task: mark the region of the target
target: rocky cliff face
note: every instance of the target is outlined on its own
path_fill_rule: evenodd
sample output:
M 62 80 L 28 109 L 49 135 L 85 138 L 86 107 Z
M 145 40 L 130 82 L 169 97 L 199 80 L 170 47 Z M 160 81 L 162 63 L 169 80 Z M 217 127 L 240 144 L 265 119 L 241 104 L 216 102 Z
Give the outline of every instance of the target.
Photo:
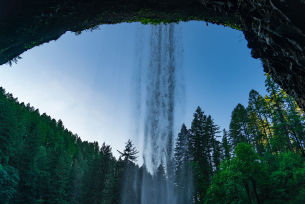
M 27 50 L 33 47 L 49 41 L 58 39 L 63 34 L 67 31 L 71 31 L 77 33 L 87 29 L 92 29 L 101 24 L 111 24 L 125 22 L 138 22 L 149 23 L 174 22 L 192 20 L 204 20 L 221 24 L 233 24 L 239 20 L 233 15 L 219 14 L 210 9 L 205 8 L 200 2 L 189 0 L 167 0 L 163 1 L 159 0 L 130 0 L 128 1 L 122 0 L 25 0 L 2 0 L 0 8 L 0 65 L 14 59 Z
M 248 47 L 252 49 L 252 57 L 262 59 L 265 72 L 270 73 L 274 80 L 291 95 L 295 97 L 301 107 L 305 108 L 305 15 L 305 0 L 162 0 L 132 0 L 128 1 L 118 0 L 49 0 L 42 1 L 35 0 L 3 0 L 0 9 L 0 64 L 10 61 L 26 50 L 45 42 L 56 39 L 67 31 L 79 32 L 83 30 L 92 28 L 99 24 L 140 21 L 144 23 L 154 23 L 193 20 L 203 20 L 214 23 L 231 26 L 242 30 L 248 42 Z
M 266 1 L 257 1 L 261 3 L 248 3 L 249 7 L 245 7 L 241 9 L 242 21 L 242 29 L 248 41 L 248 47 L 252 49 L 252 57 L 262 59 L 265 72 L 270 73 L 274 80 L 285 90 L 296 99 L 301 106 L 305 109 L 305 19 L 305 1 L 294 0 L 278 1 L 264 0 Z M 246 11 L 250 8 L 251 13 Z
M 305 108 L 305 19 L 305 0 L 232 0 L 228 1 L 214 0 L 200 0 L 205 7 L 213 8 L 215 12 L 224 13 L 235 13 L 239 18 L 239 25 L 245 36 L 248 41 L 248 47 L 252 49 L 251 53 L 254 58 L 259 58 L 262 60 L 265 72 L 271 74 L 272 77 L 278 84 L 298 101 L 299 105 Z

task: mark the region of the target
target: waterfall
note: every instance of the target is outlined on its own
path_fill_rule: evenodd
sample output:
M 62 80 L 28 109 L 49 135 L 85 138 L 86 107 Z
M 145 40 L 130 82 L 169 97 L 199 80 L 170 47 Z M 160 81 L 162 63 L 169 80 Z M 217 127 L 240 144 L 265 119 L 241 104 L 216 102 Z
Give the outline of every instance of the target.
M 152 198 L 144 192 L 148 191 L 144 188 L 155 188 L 155 189 L 163 192 L 156 197 L 156 203 L 175 203 L 174 188 L 173 162 L 174 126 L 175 99 L 176 75 L 176 51 L 175 47 L 176 43 L 175 32 L 175 24 L 171 24 L 167 25 L 162 25 L 152 26 L 150 40 L 150 49 L 149 62 L 146 85 L 146 99 L 144 125 L 144 148 L 143 157 L 145 167 L 153 174 L 157 173 L 158 168 L 164 168 L 166 179 L 162 184 L 157 181 L 152 183 L 148 183 L 146 178 L 143 178 L 142 189 L 142 204 L 151 203 Z
M 169 25 L 163 25 L 153 26 L 151 31 L 150 54 L 148 74 L 146 84 L 147 91 L 146 100 L 146 104 L 144 132 L 144 149 L 149 151 L 144 151 L 144 163 L 151 173 L 155 173 L 162 161 L 167 172 L 169 160 L 172 156 L 174 112 L 175 102 L 175 55 L 174 50 L 175 44 L 174 34 L 175 26 L 171 24 Z
M 179 37 L 177 30 L 177 24 L 162 24 L 158 25 L 151 25 L 148 45 L 149 47 L 145 51 L 145 35 L 141 30 L 137 32 L 136 55 L 136 64 L 135 85 L 136 89 L 135 94 L 136 129 L 137 139 L 142 141 L 143 151 L 143 162 L 144 170 L 142 169 L 141 175 L 136 176 L 129 172 L 125 174 L 125 179 L 135 179 L 134 183 L 140 184 L 133 190 L 138 193 L 135 197 L 139 198 L 139 203 L 144 204 L 172 204 L 176 203 L 176 197 L 174 187 L 174 164 L 173 160 L 174 132 L 174 123 L 176 108 L 177 95 L 178 73 L 181 66 L 182 51 Z M 130 203 L 123 192 L 122 203 Z M 127 186 L 124 191 L 129 190 Z M 147 50 L 147 56 L 144 54 Z

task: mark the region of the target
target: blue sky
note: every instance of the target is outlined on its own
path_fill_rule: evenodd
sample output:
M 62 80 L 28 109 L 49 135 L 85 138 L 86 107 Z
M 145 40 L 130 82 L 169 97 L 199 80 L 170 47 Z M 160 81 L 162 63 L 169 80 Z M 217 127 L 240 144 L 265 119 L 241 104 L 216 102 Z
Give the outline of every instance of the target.
M 102 25 L 99 30 L 84 32 L 77 37 L 72 33 L 67 33 L 58 40 L 40 46 L 28 51 L 22 55 L 22 59 L 15 65 L 11 67 L 4 65 L 0 67 L 0 85 L 22 102 L 29 103 L 33 106 L 57 119 L 62 119 L 65 126 L 73 132 L 78 134 L 82 139 L 92 141 L 105 142 L 113 147 L 115 153 L 117 149 L 122 149 L 127 139 L 134 137 L 135 127 L 133 108 L 133 86 L 135 61 L 136 37 L 137 29 L 148 33 L 149 27 L 138 23 L 129 24 L 125 23 L 116 25 Z M 261 61 L 251 58 L 247 43 L 240 31 L 220 26 L 194 21 L 180 24 L 184 52 L 183 59 L 183 80 L 185 92 L 182 102 L 177 108 L 182 110 L 176 121 L 176 127 L 180 126 L 183 121 L 189 126 L 192 119 L 192 115 L 198 104 L 208 114 L 212 115 L 216 123 L 223 128 L 228 128 L 232 110 L 239 103 L 247 105 L 249 90 L 255 89 L 264 95 L 264 75 Z M 134 141 L 140 146 L 140 142 Z

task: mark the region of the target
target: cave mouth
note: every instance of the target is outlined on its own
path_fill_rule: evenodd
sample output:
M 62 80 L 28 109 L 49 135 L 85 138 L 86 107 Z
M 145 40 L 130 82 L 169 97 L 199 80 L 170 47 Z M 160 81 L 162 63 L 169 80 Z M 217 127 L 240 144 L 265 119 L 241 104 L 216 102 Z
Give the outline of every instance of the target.
M 300 0 L 292 1 L 266 1 L 261 2 L 253 1 L 239 1 L 231 0 L 224 2 L 216 0 L 207 0 L 203 1 L 195 0 L 188 1 L 182 0 L 152 1 L 154 0 L 121 2 L 120 0 L 110 1 L 81 1 L 77 0 L 69 1 L 52 1 L 38 2 L 34 0 L 25 1 L 17 0 L 4 0 L 0 10 L 0 64 L 15 62 L 23 52 L 41 44 L 57 39 L 67 31 L 79 33 L 87 29 L 93 29 L 102 24 L 114 24 L 124 22 L 141 22 L 147 24 L 153 24 L 197 20 L 228 26 L 242 31 L 247 39 L 251 54 L 255 58 L 260 58 L 263 63 L 264 69 L 287 93 L 296 99 L 300 107 L 305 107 L 304 76 L 305 58 L 304 54 L 305 40 L 305 25 L 303 19 L 305 7 L 304 1 Z
M 191 21 L 169 24 L 147 25 L 138 23 L 126 24 L 104 25 L 97 29 L 76 35 L 70 31 L 57 40 L 34 48 L 24 53 L 19 61 L 11 65 L 2 65 L 0 72 L 0 85 L 24 104 L 30 104 L 38 109 L 40 113 L 45 113 L 58 120 L 61 125 L 79 136 L 82 141 L 97 142 L 100 146 L 105 143 L 113 148 L 112 153 L 118 161 L 123 151 L 125 143 L 130 138 L 139 151 L 137 164 L 147 171 L 147 175 L 139 176 L 138 169 L 126 169 L 122 179 L 123 187 L 121 198 L 126 203 L 133 203 L 128 195 L 130 192 L 128 184 L 137 182 L 142 178 L 142 183 L 133 188 L 141 193 L 142 203 L 155 203 L 178 203 L 179 196 L 175 190 L 172 162 L 176 138 L 183 122 L 190 128 L 194 110 L 200 105 L 206 114 L 211 114 L 221 129 L 229 129 L 230 116 L 234 106 L 239 103 L 247 104 L 250 89 L 255 89 L 264 94 L 264 75 L 260 61 L 252 58 L 245 39 L 241 31 L 231 29 L 227 27 L 198 21 Z M 186 197 L 191 201 L 194 187 L 191 170 L 186 178 L 188 190 Z M 163 182 L 150 178 L 158 175 L 164 171 Z M 150 192 L 151 187 L 159 195 L 157 200 Z
M 138 110 L 134 107 L 137 103 L 134 98 L 144 90 L 135 90 L 140 80 L 144 80 L 146 76 L 142 76 L 146 71 L 149 61 L 150 31 L 155 25 L 146 25 L 139 23 L 124 23 L 112 25 L 104 25 L 95 30 L 84 32 L 79 35 L 69 32 L 56 41 L 33 48 L 22 55 L 20 60 L 9 69 L 9 65 L 1 65 L 1 86 L 24 103 L 28 103 L 57 119 L 61 119 L 69 130 L 78 134 L 86 140 L 110 143 L 115 149 L 123 149 L 126 138 L 134 138 L 139 128 L 134 127 L 138 120 L 134 115 Z M 264 81 L 265 77 L 260 60 L 253 59 L 242 32 L 221 25 L 209 24 L 200 21 L 176 22 L 177 38 L 181 39 L 176 48 L 184 50 L 179 63 L 180 68 L 177 74 L 177 117 L 175 121 L 175 135 L 183 122 L 190 121 L 194 110 L 199 105 L 215 117 L 216 122 L 223 128 L 228 129 L 232 108 L 238 103 L 247 104 L 249 90 L 254 89 L 265 95 Z M 116 128 L 116 123 L 123 124 L 121 131 Z M 122 140 L 116 140 L 119 134 Z M 118 123 L 116 116 L 121 118 Z M 221 105 L 226 100 L 226 106 Z M 93 118 L 86 120 L 89 115 Z M 141 76 L 135 72 L 141 72 Z M 142 60 L 138 59 L 141 54 Z M 141 146 L 142 141 L 138 141 Z
M 119 203 L 126 198 L 125 203 L 174 203 L 180 196 L 192 201 L 218 203 L 239 201 L 245 203 L 277 202 L 283 198 L 297 202 L 304 202 L 304 113 L 298 106 L 304 107 L 305 102 L 304 81 L 304 22 L 300 20 L 305 9 L 303 1 L 265 1 L 255 2 L 206 0 L 202 1 L 133 1 L 125 3 L 118 1 L 48 1 L 40 3 L 34 0 L 22 3 L 15 1 L 5 1 L 4 8 L 0 8 L 0 27 L 4 28 L 0 36 L 0 64 L 17 62 L 19 55 L 27 51 L 12 70 L 5 64 L 0 71 L 1 85 L 18 99 L 0 89 L 0 120 L 5 120 L 0 127 L 0 180 L 7 185 L 1 193 L 7 203 L 16 198 L 22 203 L 31 200 L 42 202 L 51 199 L 65 203 L 74 202 L 100 202 L 102 197 L 110 203 Z M 171 161 L 172 152 L 183 153 L 183 176 L 177 179 L 169 175 L 178 175 L 179 158 Z M 151 163 L 155 164 L 152 175 L 146 165 L 147 157 L 143 156 L 136 162 L 138 152 L 155 155 L 161 152 L 163 156 L 153 156 Z M 101 26 L 102 31 L 96 30 L 98 24 L 116 24 L 122 22 L 139 22 L 153 25 L 127 24 Z M 162 135 L 158 140 L 145 140 L 141 136 L 148 133 Z M 175 189 L 178 180 L 181 195 L 172 195 Z M 175 165 L 175 174 L 169 174 L 169 168 Z M 168 23 L 190 21 L 176 26 Z M 124 142 L 131 138 L 137 148 L 133 149 L 131 141 Z M 223 130 L 222 140 L 220 128 L 228 128 L 229 132 Z M 145 146 L 146 142 L 153 143 L 152 147 Z M 29 102 L 40 110 L 25 104 Z M 81 35 L 76 37 L 67 30 Z M 177 138 L 174 150 L 173 137 Z M 174 38 L 173 30 L 179 30 Z M 290 180 L 285 185 L 281 180 Z M 227 187 L 233 192 L 228 195 Z M 149 109 L 149 115 L 142 107 Z M 81 33 L 87 29 L 94 31 Z M 189 203 L 182 198 L 181 203 Z M 265 192 L 275 196 L 271 198 Z M 121 183 L 123 188 L 117 190 Z M 223 26 L 234 28 L 229 30 Z M 118 196 L 122 189 L 123 195 Z M 262 66 L 267 75 L 262 72 Z M 290 95 L 281 89 L 278 84 Z

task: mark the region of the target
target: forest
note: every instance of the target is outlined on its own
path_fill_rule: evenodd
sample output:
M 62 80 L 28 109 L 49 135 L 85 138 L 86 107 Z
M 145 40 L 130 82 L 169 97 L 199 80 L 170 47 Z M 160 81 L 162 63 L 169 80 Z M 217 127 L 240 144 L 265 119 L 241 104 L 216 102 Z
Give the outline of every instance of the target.
M 305 203 L 305 114 L 298 106 L 295 100 L 287 94 L 267 75 L 265 84 L 267 93 L 264 97 L 254 90 L 250 91 L 248 103 L 246 107 L 239 103 L 232 112 L 229 130 L 221 130 L 210 115 L 206 115 L 199 106 L 195 111 L 190 128 L 183 124 L 176 140 L 173 155 L 172 174 L 167 174 L 161 162 L 155 175 L 151 175 L 144 167 L 137 164 L 138 152 L 132 141 L 128 140 L 124 150 L 118 150 L 120 155 L 118 159 L 114 157 L 112 148 L 104 143 L 82 141 L 79 136 L 66 129 L 61 120 L 57 121 L 45 114 L 40 114 L 39 110 L 20 102 L 1 87 L 0 92 L 0 202 L 4 204 L 17 203 L 76 203 L 105 204 L 128 203 L 142 203 L 140 186 L 144 178 L 153 183 L 158 183 L 161 189 L 168 175 L 173 176 L 177 204 L 190 203 L 258 203 Z M 161 197 L 162 190 L 149 189 L 155 199 L 150 203 L 160 203 L 157 198 Z

